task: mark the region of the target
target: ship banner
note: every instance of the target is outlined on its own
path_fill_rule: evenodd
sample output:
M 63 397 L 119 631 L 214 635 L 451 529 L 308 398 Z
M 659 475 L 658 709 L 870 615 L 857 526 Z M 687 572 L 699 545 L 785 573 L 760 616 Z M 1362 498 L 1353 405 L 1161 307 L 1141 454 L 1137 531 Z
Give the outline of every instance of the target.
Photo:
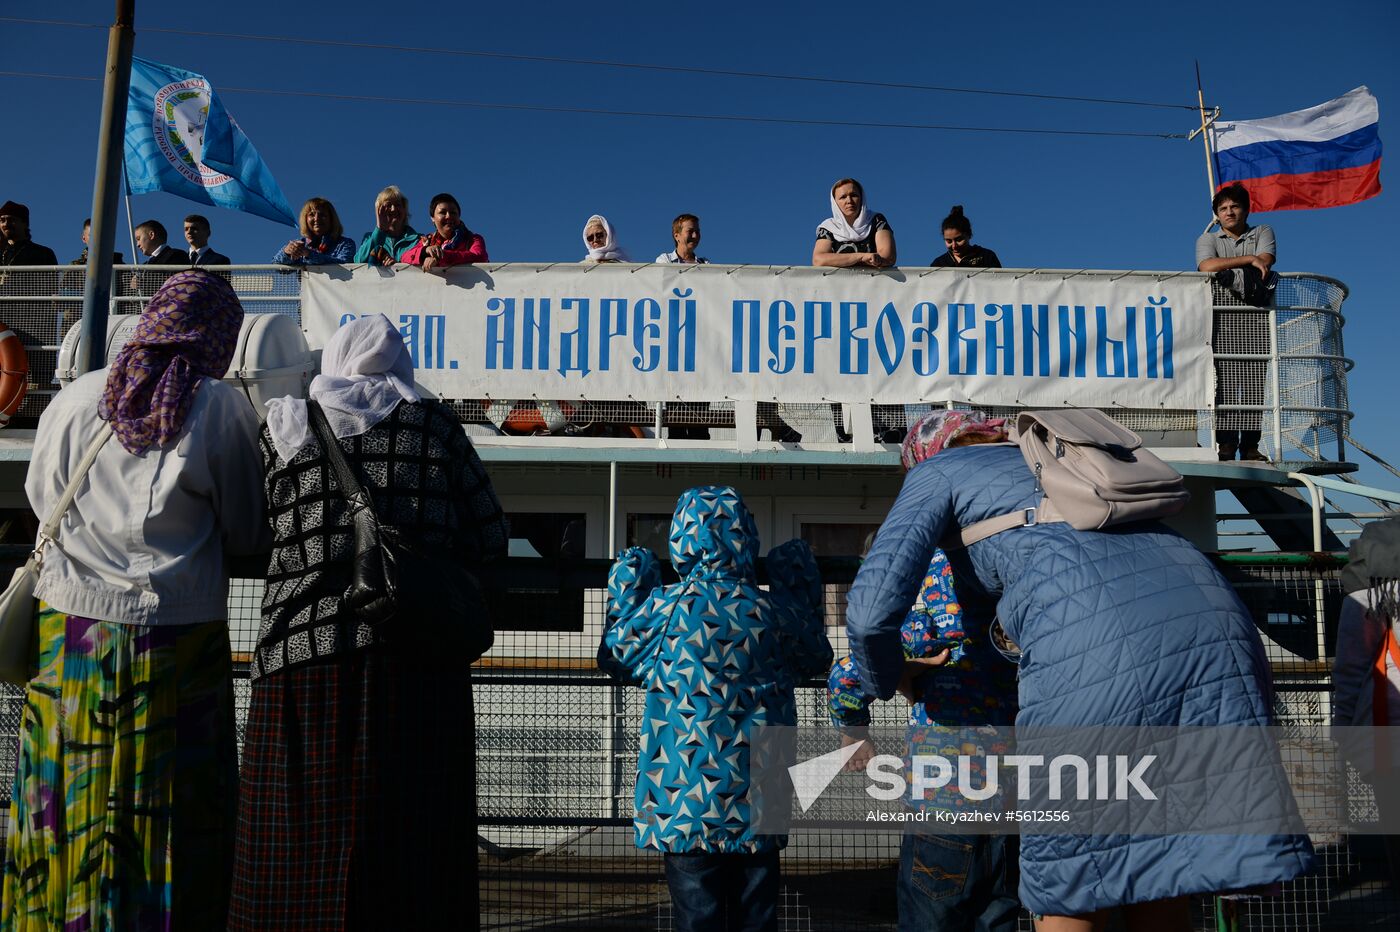
M 422 386 L 445 398 L 754 401 L 877 403 L 946 401 L 1015 406 L 1072 406 L 1204 409 L 1213 405 L 1212 299 L 1207 276 L 1190 273 L 1114 273 L 936 269 L 871 271 L 736 266 L 510 264 L 451 268 L 444 275 L 412 268 L 328 267 L 303 273 L 302 317 L 312 346 L 320 348 L 339 325 L 365 315 L 384 313 L 403 332 Z

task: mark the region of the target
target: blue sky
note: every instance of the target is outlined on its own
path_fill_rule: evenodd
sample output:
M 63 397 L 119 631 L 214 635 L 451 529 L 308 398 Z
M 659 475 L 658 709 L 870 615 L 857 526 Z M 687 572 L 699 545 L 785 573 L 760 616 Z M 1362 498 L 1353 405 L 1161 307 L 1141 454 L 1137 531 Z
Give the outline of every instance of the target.
M 1042 3 L 868 5 L 851 3 L 430 5 L 245 3 L 235 7 L 140 0 L 136 54 L 205 74 L 263 155 L 293 206 L 312 194 L 331 198 L 355 239 L 371 226 L 373 195 L 388 182 L 402 186 L 420 229 L 433 193 L 452 191 L 497 260 L 575 260 L 582 255 L 580 228 L 591 212 L 608 215 L 633 257 L 647 259 L 669 247 L 669 219 L 683 210 L 702 215 L 702 253 L 717 262 L 806 263 L 832 180 L 855 175 L 895 229 L 902 265 L 926 264 L 940 249 L 937 224 L 954 202 L 965 205 L 979 242 L 996 250 L 1008 266 L 1168 269 L 1191 266 L 1193 241 L 1210 217 L 1199 141 L 742 123 L 499 110 L 232 92 L 235 88 L 564 107 L 829 120 L 1162 133 L 1188 132 L 1197 118 L 1180 110 L 672 73 L 384 50 L 333 48 L 142 31 L 154 26 L 335 40 L 1190 104 L 1195 100 L 1193 60 L 1200 62 L 1208 99 L 1235 119 L 1261 117 L 1311 106 L 1365 83 L 1379 97 L 1383 140 L 1400 98 L 1400 3 L 1333 0 L 1321 17 L 1315 3 L 1276 2 L 1254 12 L 1218 3 L 1046 5 Z M 1323 272 L 1351 286 L 1346 336 L 1356 436 L 1400 464 L 1400 409 L 1394 402 L 1395 262 L 1400 215 L 1394 191 L 1357 206 L 1256 215 L 1278 231 L 1280 270 Z M 0 76 L 7 139 L 0 146 L 0 196 L 29 204 L 35 236 L 66 260 L 78 254 L 81 219 L 89 214 L 101 83 Z M 83 1 L 40 12 L 35 4 L 3 4 L 0 14 L 101 24 L 91 30 L 0 22 L 2 70 L 101 77 L 112 3 Z M 136 220 L 155 217 L 174 230 L 191 210 L 211 215 L 215 247 L 241 262 L 265 262 L 292 232 L 268 221 L 153 194 L 134 198 Z M 1368 467 L 1362 478 L 1395 488 L 1399 483 Z

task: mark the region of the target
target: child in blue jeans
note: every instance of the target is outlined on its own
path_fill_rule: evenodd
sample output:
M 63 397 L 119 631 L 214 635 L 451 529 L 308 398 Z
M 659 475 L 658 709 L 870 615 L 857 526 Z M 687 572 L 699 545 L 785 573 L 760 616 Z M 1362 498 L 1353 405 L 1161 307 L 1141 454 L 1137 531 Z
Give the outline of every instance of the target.
M 772 550 L 766 560 L 770 591 L 758 588 L 755 562 L 760 544 L 752 516 L 734 488 L 706 486 L 685 491 L 678 502 L 669 539 L 670 557 L 682 581 L 662 588 L 659 561 L 648 549 L 632 547 L 619 555 L 609 575 L 608 620 L 598 662 L 606 672 L 646 690 L 636 786 L 634 826 L 636 846 L 663 852 L 676 932 L 776 932 L 779 885 L 778 851 L 786 845 L 786 836 L 756 833 L 750 799 L 750 740 L 755 725 L 796 725 L 794 686 L 800 678 L 819 675 L 831 662 L 832 652 L 823 629 L 821 581 L 809 546 L 794 539 Z
M 953 586 L 952 569 L 942 549 L 935 552 L 916 600 L 900 627 L 901 642 L 906 659 L 933 658 L 948 650 L 947 662 L 924 673 L 917 685 L 921 699 L 910 706 L 908 740 L 911 755 L 925 748 L 936 754 L 952 739 L 974 736 L 981 752 L 1005 753 L 993 726 L 1013 724 L 1016 704 L 1015 669 L 994 648 L 987 633 L 970 632 Z M 1016 928 L 1019 910 L 1015 886 L 1017 848 L 1014 835 L 930 835 L 906 833 L 902 841 L 898 890 L 899 932 L 980 930 L 1007 932 Z M 828 710 L 845 743 L 863 740 L 870 722 L 869 699 L 862 691 L 861 675 L 848 655 L 835 662 L 828 677 Z M 955 809 L 966 801 L 949 786 L 938 797 L 919 805 Z M 973 786 L 983 785 L 974 764 Z

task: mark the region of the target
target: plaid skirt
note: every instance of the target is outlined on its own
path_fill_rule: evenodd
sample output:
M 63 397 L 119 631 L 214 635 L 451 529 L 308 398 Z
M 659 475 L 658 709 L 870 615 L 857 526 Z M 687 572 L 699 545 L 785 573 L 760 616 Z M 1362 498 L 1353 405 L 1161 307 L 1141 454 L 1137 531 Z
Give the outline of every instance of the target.
M 41 604 L 37 628 L 38 671 L 27 686 L 5 849 L 1 929 L 22 932 L 113 930 L 132 932 L 223 928 L 227 906 L 237 774 L 230 650 L 225 622 L 178 626 L 143 626 L 105 622 L 59 613 Z
M 477 929 L 478 913 L 473 712 L 468 667 L 377 647 L 263 676 L 254 682 L 244 745 L 229 930 Z

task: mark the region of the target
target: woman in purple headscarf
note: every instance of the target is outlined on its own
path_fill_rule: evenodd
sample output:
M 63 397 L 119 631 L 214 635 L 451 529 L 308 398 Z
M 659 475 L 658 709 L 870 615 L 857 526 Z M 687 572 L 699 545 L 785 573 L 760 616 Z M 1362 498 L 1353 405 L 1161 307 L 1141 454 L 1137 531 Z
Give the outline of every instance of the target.
M 6 841 L 0 928 L 223 929 L 228 898 L 237 774 L 224 556 L 261 552 L 269 543 L 256 442 L 258 418 L 244 395 L 219 381 L 231 362 L 244 313 L 232 287 L 219 277 L 193 269 L 171 276 L 147 306 L 131 338 L 108 370 L 85 374 L 57 395 L 41 417 L 25 488 L 35 514 L 47 518 L 94 441 L 108 436 L 52 539 L 43 548 L 36 649 L 26 700 Z

